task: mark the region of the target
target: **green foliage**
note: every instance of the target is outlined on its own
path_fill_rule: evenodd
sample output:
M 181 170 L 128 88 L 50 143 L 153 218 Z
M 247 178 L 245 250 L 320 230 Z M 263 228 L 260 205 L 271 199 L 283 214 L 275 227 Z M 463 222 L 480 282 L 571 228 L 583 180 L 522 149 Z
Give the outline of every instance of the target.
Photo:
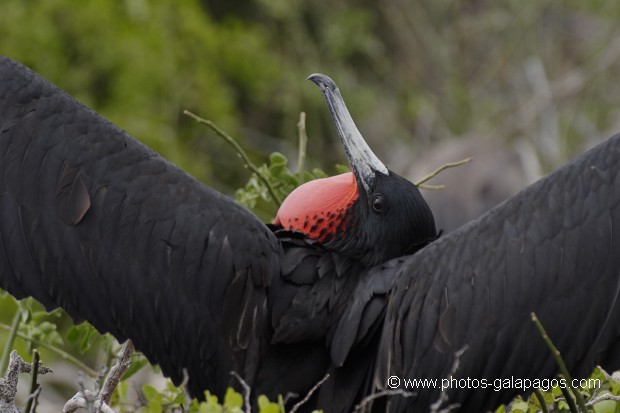
M 288 151 L 287 138 L 294 129 L 295 116 L 302 109 L 319 122 L 313 122 L 315 141 L 308 159 L 320 157 L 328 165 L 343 159 L 342 153 L 333 149 L 334 131 L 316 90 L 302 79 L 317 70 L 331 75 L 341 84 L 355 118 L 379 152 L 404 140 L 401 148 L 413 151 L 435 140 L 470 135 L 486 135 L 507 141 L 527 137 L 549 167 L 617 124 L 618 63 L 615 39 L 620 6 L 608 0 L 559 2 L 548 0 L 526 3 L 510 0 L 484 3 L 455 1 L 377 4 L 352 0 L 333 2 L 265 0 L 246 0 L 225 5 L 221 2 L 157 0 L 95 0 L 77 5 L 71 0 L 5 0 L 0 7 L 0 52 L 26 63 L 194 175 L 229 193 L 245 180 L 238 169 L 221 158 L 222 145 L 205 139 L 203 132 L 179 115 L 183 107 L 204 114 L 238 137 L 253 155 Z M 541 93 L 549 88 L 552 96 Z
M 285 413 L 284 404 L 282 397 L 280 395 L 279 398 L 278 403 L 273 402 L 269 400 L 266 396 L 260 395 L 257 400 L 257 404 L 259 408 L 259 413 Z
M 246 412 L 243 395 L 232 388 L 228 388 L 222 400 L 209 392 L 205 392 L 204 401 L 188 400 L 181 388 L 174 386 L 169 380 L 163 389 L 158 389 L 148 384 L 141 387 L 140 402 L 127 403 L 131 397 L 128 383 L 124 380 L 117 388 L 113 396 L 111 404 L 120 413 L 131 413 L 139 411 L 146 413 L 175 413 L 179 412 L 198 413 L 242 413 Z M 266 396 L 259 396 L 256 401 L 258 409 L 253 411 L 260 413 L 285 413 L 283 401 L 281 396 L 277 402 L 270 401 Z
M 53 319 L 57 319 L 61 317 L 62 310 L 58 309 L 48 313 L 47 311 L 34 309 L 34 300 L 30 299 L 26 299 L 21 302 L 22 306 L 22 320 L 19 331 L 30 343 L 39 342 L 45 342 L 54 346 L 59 346 L 63 345 L 63 340 L 57 329 L 57 325 Z
M 600 368 L 596 368 L 590 376 L 583 382 L 589 386 L 576 388 L 586 401 L 594 400 L 603 395 L 608 394 L 618 396 L 620 393 L 620 383 L 608 377 Z M 540 412 L 542 409 L 539 399 L 535 394 L 531 394 L 528 398 L 517 397 L 506 406 L 499 407 L 495 413 L 533 413 Z M 580 413 L 571 409 L 560 387 L 555 386 L 545 391 L 541 390 L 545 405 L 549 412 L 562 413 Z M 620 404 L 613 400 L 603 400 L 592 404 L 589 411 L 597 413 L 620 413 Z
M 300 171 L 294 172 L 289 169 L 289 162 L 286 156 L 278 152 L 274 152 L 269 156 L 268 163 L 264 163 L 258 167 L 259 173 L 261 177 L 256 173 L 252 173 L 246 184 L 235 192 L 236 201 L 241 204 L 255 211 L 259 202 L 269 204 L 274 214 L 276 206 L 264 181 L 267 180 L 275 190 L 279 199 L 285 199 L 288 194 L 303 183 L 330 176 L 320 168 L 315 168 L 311 171 Z M 337 173 L 343 173 L 348 171 L 347 167 L 337 165 L 336 168 Z
M 146 405 L 144 409 L 146 412 L 153 413 L 162 413 L 168 409 L 183 405 L 185 402 L 184 394 L 169 384 L 163 391 L 158 390 L 149 384 L 143 386 L 142 392 L 146 400 Z
M 86 323 L 81 324 L 77 325 L 70 328 L 66 335 L 67 343 L 71 344 L 77 348 L 79 352 L 83 354 L 92 348 L 95 343 L 95 338 L 100 335 L 90 324 Z

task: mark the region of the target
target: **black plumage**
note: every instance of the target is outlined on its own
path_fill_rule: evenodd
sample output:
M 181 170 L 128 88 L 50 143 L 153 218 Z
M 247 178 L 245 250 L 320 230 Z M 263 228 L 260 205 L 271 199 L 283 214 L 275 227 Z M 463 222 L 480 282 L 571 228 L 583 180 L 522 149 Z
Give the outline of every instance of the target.
M 520 379 L 553 377 L 559 370 L 529 315 L 535 312 L 575 376 L 584 378 L 598 363 L 611 371 L 620 367 L 619 351 L 620 325 L 620 197 L 620 136 L 617 135 L 495 208 L 477 220 L 441 238 L 407 260 L 401 267 L 401 274 L 392 287 L 393 295 L 388 307 L 381 345 L 378 351 L 378 383 L 393 374 L 413 378 L 443 378 L 448 376 L 456 351 L 466 347 L 454 378 L 498 379 L 514 377 Z M 517 393 L 513 388 L 500 391 L 488 390 L 452 389 L 447 403 L 460 402 L 463 411 L 487 411 Z M 403 400 L 394 400 L 396 411 L 416 411 L 439 397 L 436 391 L 424 392 L 406 408 Z
M 75 320 L 85 320 L 122 340 L 128 338 L 178 383 L 187 367 L 191 392 L 199 397 L 205 388 L 220 394 L 234 382 L 228 372 L 235 370 L 252 386 L 254 393 L 272 396 L 291 391 L 303 395 L 329 371 L 330 377 L 305 407 L 335 412 L 349 411 L 366 396 L 386 388 L 389 377 L 445 379 L 453 367 L 455 354 L 465 348 L 454 376 L 493 380 L 505 377 L 552 377 L 558 370 L 529 317 L 536 311 L 573 373 L 582 377 L 598 362 L 611 369 L 619 366 L 620 313 L 616 303 L 620 286 L 619 208 L 620 137 L 614 137 L 468 225 L 437 240 L 432 216 L 418 193 L 379 163 L 370 168 L 356 165 L 356 157 L 368 157 L 368 151 L 345 146 L 356 176 L 359 194 L 347 232 L 322 245 L 297 233 L 266 226 L 247 210 L 200 183 L 22 65 L 0 57 L 0 286 L 18 297 L 33 296 L 50 309 L 61 305 Z M 519 391 L 449 389 L 445 403 L 461 403 L 461 411 L 483 411 L 506 401 Z M 415 389 L 416 397 L 383 397 L 366 406 L 379 411 L 425 411 L 439 396 L 439 389 Z M 321 87 L 341 133 L 345 107 L 334 83 L 320 74 L 310 78 Z M 395 213 L 395 220 L 381 218 L 386 213 Z
M 197 181 L 121 130 L 22 66 L 5 58 L 0 63 L 0 157 L 0 285 L 17 297 L 34 296 L 49 309 L 60 306 L 78 320 L 89 320 L 99 331 L 108 331 L 121 340 L 130 337 L 138 348 L 179 383 L 184 366 L 190 370 L 190 388 L 197 394 L 208 387 L 221 393 L 226 388 L 229 373 L 239 363 L 251 374 L 256 369 L 263 339 L 261 321 L 265 318 L 267 289 L 273 278 L 279 274 L 280 245 L 273 233 L 250 212 Z M 246 361 L 245 353 L 254 355 Z

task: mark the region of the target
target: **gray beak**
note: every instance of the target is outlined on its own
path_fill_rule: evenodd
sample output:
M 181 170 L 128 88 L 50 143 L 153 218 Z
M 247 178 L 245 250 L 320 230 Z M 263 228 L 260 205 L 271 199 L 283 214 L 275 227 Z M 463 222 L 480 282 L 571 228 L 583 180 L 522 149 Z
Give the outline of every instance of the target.
M 345 104 L 341 94 L 337 86 L 332 79 L 325 75 L 317 73 L 307 77 L 320 88 L 324 96 L 342 142 L 346 153 L 354 173 L 358 182 L 362 184 L 367 194 L 370 192 L 376 173 L 389 174 L 388 170 L 385 166 L 372 151 L 365 141 L 355 124 Z

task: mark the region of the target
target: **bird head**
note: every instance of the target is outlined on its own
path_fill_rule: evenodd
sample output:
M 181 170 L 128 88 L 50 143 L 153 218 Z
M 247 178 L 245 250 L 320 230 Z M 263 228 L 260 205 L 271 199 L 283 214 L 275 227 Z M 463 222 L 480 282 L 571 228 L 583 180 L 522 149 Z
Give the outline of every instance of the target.
M 285 199 L 276 216 L 274 223 L 286 229 L 303 233 L 305 237 L 315 240 L 326 248 L 352 257 L 369 266 L 400 256 L 413 253 L 437 237 L 433 215 L 417 187 L 407 180 L 388 170 L 372 151 L 357 128 L 334 81 L 323 74 L 313 74 L 308 79 L 315 83 L 322 91 L 348 158 L 352 172 L 312 181 L 298 187 Z

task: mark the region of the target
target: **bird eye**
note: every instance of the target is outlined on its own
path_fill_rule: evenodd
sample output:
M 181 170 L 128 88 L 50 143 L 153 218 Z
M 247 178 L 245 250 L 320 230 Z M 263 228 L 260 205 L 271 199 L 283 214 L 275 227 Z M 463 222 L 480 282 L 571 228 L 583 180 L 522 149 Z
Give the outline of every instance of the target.
M 384 207 L 384 199 L 382 195 L 380 194 L 375 194 L 372 200 L 372 207 L 375 212 L 380 213 L 383 211 Z

